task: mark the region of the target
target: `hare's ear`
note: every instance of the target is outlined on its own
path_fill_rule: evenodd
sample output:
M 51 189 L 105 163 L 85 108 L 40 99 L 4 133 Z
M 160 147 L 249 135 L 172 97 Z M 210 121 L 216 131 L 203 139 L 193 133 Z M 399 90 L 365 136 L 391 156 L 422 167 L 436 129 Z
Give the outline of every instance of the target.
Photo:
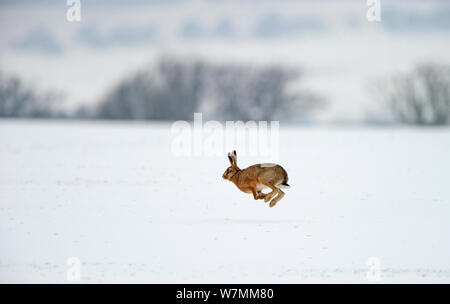
M 230 152 L 229 154 L 228 152 L 228 158 L 230 162 L 231 165 L 233 165 L 233 159 Z
M 229 157 L 231 157 L 232 161 L 232 166 L 236 167 L 237 169 L 237 158 L 236 151 L 231 152 L 233 153 L 229 153 Z

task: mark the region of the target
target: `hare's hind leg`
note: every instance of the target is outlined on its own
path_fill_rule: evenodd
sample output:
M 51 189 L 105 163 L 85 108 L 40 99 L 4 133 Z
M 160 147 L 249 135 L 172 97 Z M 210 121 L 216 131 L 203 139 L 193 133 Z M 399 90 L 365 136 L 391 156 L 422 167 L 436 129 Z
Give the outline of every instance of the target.
M 265 193 L 264 201 L 267 202 L 271 200 L 278 192 L 279 189 L 272 185 L 272 184 L 271 184 L 268 183 L 263 185 L 267 185 L 265 186 L 269 187 L 273 190 L 272 191 L 266 194 Z
M 269 207 L 274 207 L 278 201 L 282 199 L 284 197 L 285 193 L 281 190 L 279 188 L 277 189 L 278 195 L 273 199 L 272 200 L 269 205 L 271 206 Z

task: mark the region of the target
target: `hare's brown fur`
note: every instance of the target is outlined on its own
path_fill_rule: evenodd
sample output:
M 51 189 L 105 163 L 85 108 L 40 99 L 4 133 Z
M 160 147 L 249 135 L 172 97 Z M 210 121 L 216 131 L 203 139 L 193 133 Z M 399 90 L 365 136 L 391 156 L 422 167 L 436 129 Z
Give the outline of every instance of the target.
M 242 191 L 246 193 L 252 193 L 255 200 L 262 199 L 266 202 L 270 201 L 270 207 L 275 206 L 278 201 L 284 196 L 284 192 L 279 187 L 289 188 L 287 172 L 280 166 L 275 164 L 256 164 L 242 170 L 237 166 L 237 159 L 236 152 L 234 151 L 228 154 L 228 156 L 231 166 L 227 168 L 223 175 L 223 178 L 231 181 Z M 266 194 L 261 192 L 266 188 L 270 188 L 272 191 Z

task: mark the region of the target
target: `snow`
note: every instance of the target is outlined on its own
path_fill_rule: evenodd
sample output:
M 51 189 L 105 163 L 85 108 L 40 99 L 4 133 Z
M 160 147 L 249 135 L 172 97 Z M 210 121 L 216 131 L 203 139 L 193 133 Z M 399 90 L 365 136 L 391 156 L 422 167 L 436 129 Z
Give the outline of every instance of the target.
M 81 262 L 81 282 L 88 283 L 324 283 L 339 282 L 372 283 L 367 274 L 371 256 L 380 262 L 380 283 L 450 283 L 450 128 L 412 128 L 288 127 L 280 125 L 280 164 L 288 171 L 290 188 L 274 208 L 241 192 L 231 183 L 220 178 L 228 164 L 226 153 L 221 157 L 175 157 L 171 152 L 170 124 L 42 121 L 1 120 L 0 125 L 0 283 L 68 283 L 68 258 L 77 257 Z M 245 167 L 254 163 L 253 157 L 238 157 L 238 165 Z

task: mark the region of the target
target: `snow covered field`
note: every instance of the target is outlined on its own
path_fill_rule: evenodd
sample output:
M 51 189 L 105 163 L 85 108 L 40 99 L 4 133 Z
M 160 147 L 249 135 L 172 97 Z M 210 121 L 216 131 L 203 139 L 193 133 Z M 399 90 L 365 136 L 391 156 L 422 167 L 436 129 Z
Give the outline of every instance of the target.
M 68 258 L 75 257 L 80 261 L 81 282 L 204 283 L 263 283 L 344 282 L 371 283 L 367 275 L 369 268 L 376 272 L 376 266 L 367 264 L 369 258 L 380 263 L 380 282 L 450 283 L 450 129 L 378 128 L 282 128 L 280 136 L 280 164 L 288 171 L 291 188 L 286 190 L 286 196 L 273 208 L 237 190 L 235 186 L 220 177 L 228 165 L 226 157 L 174 157 L 171 153 L 170 125 L 154 124 L 49 122 L 2 120 L 0 124 L 0 282 L 67 283 Z M 238 157 L 238 165 L 246 167 L 255 161 L 249 157 Z

